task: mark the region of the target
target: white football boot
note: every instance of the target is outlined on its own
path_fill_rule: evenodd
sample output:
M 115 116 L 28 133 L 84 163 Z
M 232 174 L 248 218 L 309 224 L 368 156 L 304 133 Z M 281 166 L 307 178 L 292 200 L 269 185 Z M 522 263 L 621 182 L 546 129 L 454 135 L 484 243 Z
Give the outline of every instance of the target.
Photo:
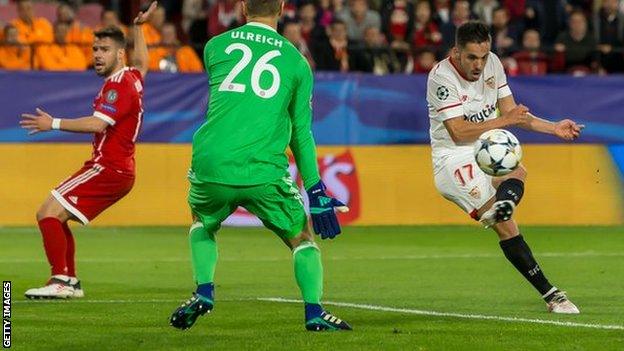
M 81 287 L 81 285 L 80 280 L 79 280 L 75 277 L 70 277 L 69 280 L 70 285 L 74 290 L 74 294 L 73 292 L 72 298 L 82 298 L 85 296 L 84 291 Z
M 549 312 L 561 314 L 579 314 L 580 312 L 576 305 L 573 304 L 567 297 L 565 291 L 556 291 L 552 300 L 547 303 L 547 308 Z
M 486 211 L 481 217 L 480 222 L 487 228 L 488 228 L 497 223 L 506 221 L 510 220 L 512 216 L 515 209 L 515 203 L 510 200 L 502 200 L 500 201 L 496 201 L 489 210 Z
M 70 284 L 69 277 L 62 275 L 55 275 L 50 278 L 47 284 L 43 287 L 39 288 L 34 288 L 30 289 L 25 292 L 25 296 L 30 299 L 64 299 L 72 297 L 74 294 L 74 288 Z

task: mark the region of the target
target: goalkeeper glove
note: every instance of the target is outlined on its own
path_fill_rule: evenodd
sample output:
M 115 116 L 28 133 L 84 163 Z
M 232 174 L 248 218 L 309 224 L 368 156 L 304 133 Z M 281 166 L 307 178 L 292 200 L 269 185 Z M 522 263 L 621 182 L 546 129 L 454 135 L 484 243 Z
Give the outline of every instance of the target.
M 334 208 L 341 212 L 348 212 L 349 208 L 342 202 L 334 198 L 329 197 L 325 192 L 326 188 L 322 181 L 319 182 L 307 190 L 309 201 L 310 212 L 315 233 L 320 235 L 322 239 L 333 238 L 342 232 L 334 210 Z

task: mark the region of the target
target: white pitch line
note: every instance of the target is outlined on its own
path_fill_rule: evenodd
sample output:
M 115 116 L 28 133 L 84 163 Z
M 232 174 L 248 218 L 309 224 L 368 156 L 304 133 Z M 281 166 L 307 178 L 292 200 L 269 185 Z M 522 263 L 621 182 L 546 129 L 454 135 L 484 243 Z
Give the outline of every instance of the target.
M 611 330 L 624 330 L 624 325 L 609 325 L 571 322 L 513 317 L 473 314 L 466 314 L 447 312 L 443 312 L 391 307 L 330 301 L 323 301 L 324 305 L 361 309 L 377 311 L 430 316 L 443 317 L 449 317 L 467 319 L 492 320 L 521 323 L 543 324 L 567 327 L 574 327 L 598 329 Z M 43 299 L 41 300 L 14 300 L 13 304 L 38 304 L 61 303 L 76 304 L 74 303 L 91 304 L 110 304 L 143 303 L 180 303 L 183 299 L 158 299 L 136 300 L 89 300 L 79 299 L 53 300 Z M 229 299 L 220 299 L 217 301 L 224 302 L 257 301 L 284 303 L 302 303 L 301 300 L 271 297 L 267 298 L 251 298 Z
M 418 260 L 441 259 L 475 259 L 502 258 L 503 254 L 495 253 L 489 254 L 434 254 L 412 255 L 368 256 L 327 256 L 323 260 L 332 261 L 357 260 Z M 160 258 L 156 259 L 140 258 L 78 258 L 79 263 L 151 263 L 167 263 L 190 262 L 190 258 L 173 257 L 171 258 Z M 536 257 L 562 258 L 569 257 L 585 257 L 589 258 L 604 257 L 624 257 L 624 252 L 603 253 L 590 251 L 584 252 L 553 252 L 535 253 Z M 224 258 L 219 260 L 227 262 L 266 262 L 289 261 L 292 259 L 289 255 L 284 257 L 275 257 L 263 258 L 259 257 L 239 258 Z M 42 263 L 46 261 L 42 258 L 0 258 L 0 263 Z
M 624 330 L 624 325 L 608 325 L 570 322 L 566 322 L 551 320 L 533 319 L 529 318 L 509 317 L 488 315 L 472 314 L 466 314 L 447 312 L 443 312 L 391 307 L 380 306 L 365 304 L 360 304 L 328 301 L 324 301 L 322 305 L 327 305 L 377 311 L 389 312 L 430 316 L 459 318 L 466 319 L 493 320 L 511 322 L 556 325 L 555 326 L 589 328 L 611 330 Z M 279 298 L 258 298 L 259 301 L 275 302 L 280 303 L 302 303 L 303 301 L 299 300 Z

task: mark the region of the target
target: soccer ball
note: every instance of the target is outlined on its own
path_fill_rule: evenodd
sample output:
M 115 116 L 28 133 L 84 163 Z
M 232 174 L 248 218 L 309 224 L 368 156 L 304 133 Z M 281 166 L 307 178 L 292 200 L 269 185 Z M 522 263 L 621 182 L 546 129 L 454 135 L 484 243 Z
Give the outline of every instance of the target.
M 511 133 L 502 129 L 493 129 L 482 134 L 474 144 L 474 153 L 476 162 L 482 171 L 491 176 L 503 176 L 510 173 L 517 168 L 520 163 L 522 156 L 522 151 L 518 139 Z

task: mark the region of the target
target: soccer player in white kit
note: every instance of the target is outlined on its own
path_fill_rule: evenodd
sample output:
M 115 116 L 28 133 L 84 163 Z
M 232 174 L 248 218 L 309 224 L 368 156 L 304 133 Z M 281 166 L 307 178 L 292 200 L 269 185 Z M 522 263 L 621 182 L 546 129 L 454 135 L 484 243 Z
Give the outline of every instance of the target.
M 434 67 L 428 77 L 427 94 L 435 185 L 442 196 L 458 205 L 473 218 L 492 228 L 499 236 L 501 248 L 505 256 L 514 266 L 535 288 L 546 302 L 548 311 L 558 313 L 578 314 L 579 310 L 567 297 L 565 293 L 549 283 L 520 232 L 511 215 L 523 196 L 526 170 L 522 165 L 505 177 L 491 177 L 482 172 L 475 162 L 472 143 L 484 132 L 496 128 L 518 127 L 537 132 L 553 135 L 567 141 L 575 140 L 579 135 L 583 126 L 567 119 L 554 123 L 532 115 L 526 106 L 516 105 L 500 60 L 490 49 L 491 41 L 488 27 L 481 22 L 471 21 L 459 27 L 456 33 L 456 44 L 449 56 Z

